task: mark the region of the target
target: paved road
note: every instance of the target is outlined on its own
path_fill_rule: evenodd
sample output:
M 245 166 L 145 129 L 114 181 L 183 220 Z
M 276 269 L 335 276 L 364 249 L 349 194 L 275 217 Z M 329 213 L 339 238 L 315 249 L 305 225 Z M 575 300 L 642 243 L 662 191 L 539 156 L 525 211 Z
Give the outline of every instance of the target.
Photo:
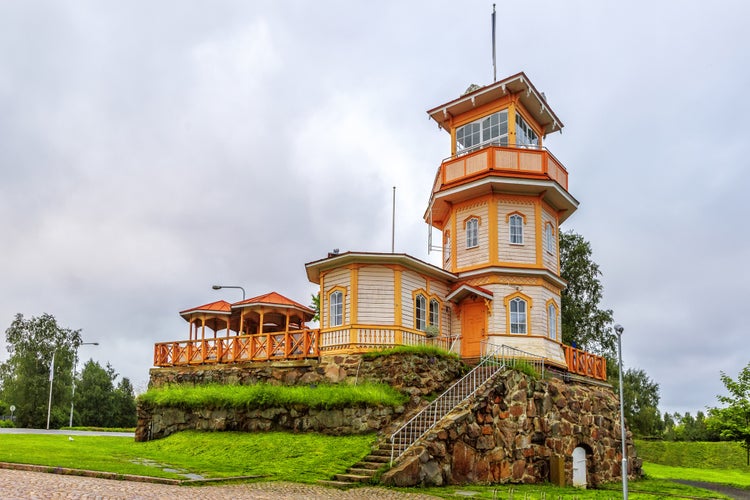
M 122 432 L 109 432 L 89 431 L 67 430 L 26 429 L 24 428 L 0 428 L 0 434 L 48 434 L 67 435 L 74 436 L 76 435 L 122 437 L 127 437 L 134 438 L 134 433 Z
M 344 491 L 320 486 L 291 483 L 269 482 L 215 486 L 176 486 L 113 480 L 14 470 L 0 470 L 0 498 L 9 500 L 24 499 L 107 500 L 114 499 L 153 499 L 218 500 L 251 499 L 261 500 L 282 499 L 309 499 L 313 500 L 334 499 L 346 500 L 359 499 L 383 499 L 426 500 L 438 498 L 432 496 L 397 492 L 375 487 L 359 488 Z

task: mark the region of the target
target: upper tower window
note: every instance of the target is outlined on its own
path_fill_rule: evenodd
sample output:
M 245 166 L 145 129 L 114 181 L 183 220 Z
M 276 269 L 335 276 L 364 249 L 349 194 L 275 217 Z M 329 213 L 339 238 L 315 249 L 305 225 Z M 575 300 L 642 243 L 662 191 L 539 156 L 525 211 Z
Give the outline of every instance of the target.
M 478 247 L 478 234 L 479 218 L 471 218 L 466 221 L 466 247 L 469 248 Z
M 526 146 L 539 147 L 539 139 L 536 133 L 528 124 L 518 112 L 515 114 L 516 130 L 516 146 Z
M 523 244 L 523 217 L 518 214 L 514 214 L 509 216 L 510 238 L 510 244 Z
M 490 143 L 505 146 L 508 144 L 508 124 L 507 109 L 481 119 L 472 122 L 460 127 L 456 131 L 456 149 L 457 153 L 468 152 L 476 149 L 483 145 Z

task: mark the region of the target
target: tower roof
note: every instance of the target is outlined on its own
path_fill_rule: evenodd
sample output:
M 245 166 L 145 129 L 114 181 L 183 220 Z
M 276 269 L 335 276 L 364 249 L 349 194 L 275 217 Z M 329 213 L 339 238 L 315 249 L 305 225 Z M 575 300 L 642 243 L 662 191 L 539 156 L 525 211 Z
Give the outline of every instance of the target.
M 487 86 L 481 87 L 458 98 L 427 111 L 428 115 L 437 122 L 440 127 L 448 131 L 452 129 L 452 118 L 477 107 L 495 100 L 509 94 L 519 94 L 520 101 L 526 110 L 534 115 L 535 121 L 542 127 L 545 135 L 552 132 L 560 131 L 563 126 L 561 121 L 549 106 L 543 94 L 536 89 L 524 72 L 519 73 Z

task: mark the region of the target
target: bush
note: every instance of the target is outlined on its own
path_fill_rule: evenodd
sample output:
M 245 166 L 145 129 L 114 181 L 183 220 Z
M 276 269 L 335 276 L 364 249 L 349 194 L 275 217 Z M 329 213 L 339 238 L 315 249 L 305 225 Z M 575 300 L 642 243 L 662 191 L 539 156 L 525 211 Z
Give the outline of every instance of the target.
M 429 356 L 433 357 L 458 359 L 459 357 L 457 353 L 450 352 L 436 346 L 426 345 L 419 346 L 400 346 L 392 348 L 366 352 L 362 354 L 362 359 L 371 360 L 380 357 L 401 354 L 407 354 Z
M 14 428 L 15 426 L 15 424 L 10 420 L 0 420 L 0 428 Z

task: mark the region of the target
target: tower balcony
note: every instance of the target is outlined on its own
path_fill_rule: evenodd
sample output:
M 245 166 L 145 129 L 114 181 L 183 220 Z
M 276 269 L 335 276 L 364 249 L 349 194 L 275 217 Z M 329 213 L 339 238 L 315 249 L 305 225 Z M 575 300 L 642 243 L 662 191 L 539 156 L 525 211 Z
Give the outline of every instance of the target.
M 475 177 L 494 172 L 501 175 L 546 179 L 556 181 L 566 192 L 568 188 L 568 173 L 564 166 L 545 148 L 516 147 L 511 146 L 490 145 L 471 152 L 459 154 L 443 161 L 436 179 L 433 192 L 439 192 L 443 187 Z
M 495 144 L 487 144 L 475 150 L 460 153 L 444 160 L 438 170 L 431 195 L 430 206 L 425 218 L 432 217 L 432 224 L 438 227 L 448 214 L 450 204 L 457 203 L 488 193 L 506 193 L 523 195 L 542 196 L 546 202 L 559 211 L 561 223 L 577 208 L 578 202 L 568 192 L 568 172 L 561 162 L 545 148 L 511 146 Z

